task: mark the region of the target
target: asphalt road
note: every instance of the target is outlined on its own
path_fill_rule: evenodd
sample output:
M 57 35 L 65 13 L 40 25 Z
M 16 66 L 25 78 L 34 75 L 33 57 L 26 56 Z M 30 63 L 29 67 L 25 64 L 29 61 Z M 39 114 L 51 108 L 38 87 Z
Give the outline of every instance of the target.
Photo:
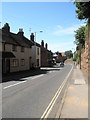
M 16 76 L 12 77 L 12 80 L 7 82 L 3 82 L 2 85 L 2 117 L 5 118 L 41 118 L 41 117 L 50 103 L 52 99 L 55 95 L 58 89 L 70 71 L 72 67 L 71 65 L 66 65 L 62 68 L 51 68 L 53 69 L 46 68 L 48 69 L 44 68 L 48 71 L 34 76 L 30 76 L 24 77 L 18 80 L 19 75 L 15 77 Z M 58 104 L 54 105 L 53 110 L 51 110 L 50 117 L 52 117 L 53 119 L 56 109 L 59 108 L 54 106 L 59 106 L 60 99 L 60 95 L 59 97 L 59 102 L 55 102 Z

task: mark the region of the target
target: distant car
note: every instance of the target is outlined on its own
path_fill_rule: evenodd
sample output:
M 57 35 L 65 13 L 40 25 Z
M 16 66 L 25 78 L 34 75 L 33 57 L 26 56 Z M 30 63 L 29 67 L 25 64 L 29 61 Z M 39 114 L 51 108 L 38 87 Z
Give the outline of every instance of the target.
M 64 63 L 62 61 L 60 64 L 60 67 L 64 67 Z

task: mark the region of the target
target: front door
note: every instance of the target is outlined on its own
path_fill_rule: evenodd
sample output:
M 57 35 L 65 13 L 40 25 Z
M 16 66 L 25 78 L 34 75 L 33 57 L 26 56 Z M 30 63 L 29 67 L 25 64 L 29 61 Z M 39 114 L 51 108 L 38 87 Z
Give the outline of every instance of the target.
M 10 59 L 6 59 L 6 73 L 9 73 L 10 71 Z

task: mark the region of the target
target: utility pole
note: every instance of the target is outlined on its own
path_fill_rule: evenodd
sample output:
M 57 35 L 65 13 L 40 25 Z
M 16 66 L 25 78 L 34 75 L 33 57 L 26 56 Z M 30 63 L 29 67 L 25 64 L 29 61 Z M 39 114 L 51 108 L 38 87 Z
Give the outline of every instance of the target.
M 37 65 L 37 61 L 36 54 L 37 56 L 36 51 L 37 53 L 36 46 L 36 42 L 37 32 L 34 32 L 35 36 L 35 68 Z M 44 31 L 40 30 L 41 31 L 37 31 L 41 33 Z

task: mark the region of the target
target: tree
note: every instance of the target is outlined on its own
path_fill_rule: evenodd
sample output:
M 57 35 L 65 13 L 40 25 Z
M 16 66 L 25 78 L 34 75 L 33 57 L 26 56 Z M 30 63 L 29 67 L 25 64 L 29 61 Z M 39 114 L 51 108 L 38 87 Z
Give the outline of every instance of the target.
M 82 26 L 76 30 L 75 33 L 76 33 L 75 36 L 75 41 L 76 45 L 80 45 L 81 43 L 81 47 L 84 48 L 85 48 L 85 26 Z
M 56 61 L 57 63 L 61 62 L 63 58 L 62 59 L 62 54 L 58 51 L 56 52 L 57 56 Z
M 67 58 L 72 58 L 73 56 L 73 54 L 71 50 L 67 51 L 65 51 L 65 56 L 66 54 Z
M 89 19 L 90 21 L 90 2 L 75 2 L 75 4 L 77 8 L 76 12 L 77 14 L 78 19 L 82 20 L 83 19 Z
M 81 0 L 83 2 L 75 2 L 77 1 L 74 2 L 77 8 L 76 12 L 77 14 L 78 19 L 82 20 L 83 19 L 88 19 L 88 21 L 87 25 L 89 29 L 87 30 L 86 31 L 86 36 L 88 32 L 89 34 L 90 26 L 90 9 L 89 11 L 90 7 L 90 2 L 85 2 Z M 78 40 L 77 44 L 79 41 L 79 50 L 80 54 L 79 52 L 78 57 L 80 61 L 80 70 L 81 68 L 81 46 L 82 48 L 85 43 L 85 39 L 86 39 L 85 35 L 85 31 L 84 28 L 81 28 L 76 31 L 76 35 L 75 36 L 77 42 Z M 80 37 L 80 38 L 79 39 L 79 37 Z

